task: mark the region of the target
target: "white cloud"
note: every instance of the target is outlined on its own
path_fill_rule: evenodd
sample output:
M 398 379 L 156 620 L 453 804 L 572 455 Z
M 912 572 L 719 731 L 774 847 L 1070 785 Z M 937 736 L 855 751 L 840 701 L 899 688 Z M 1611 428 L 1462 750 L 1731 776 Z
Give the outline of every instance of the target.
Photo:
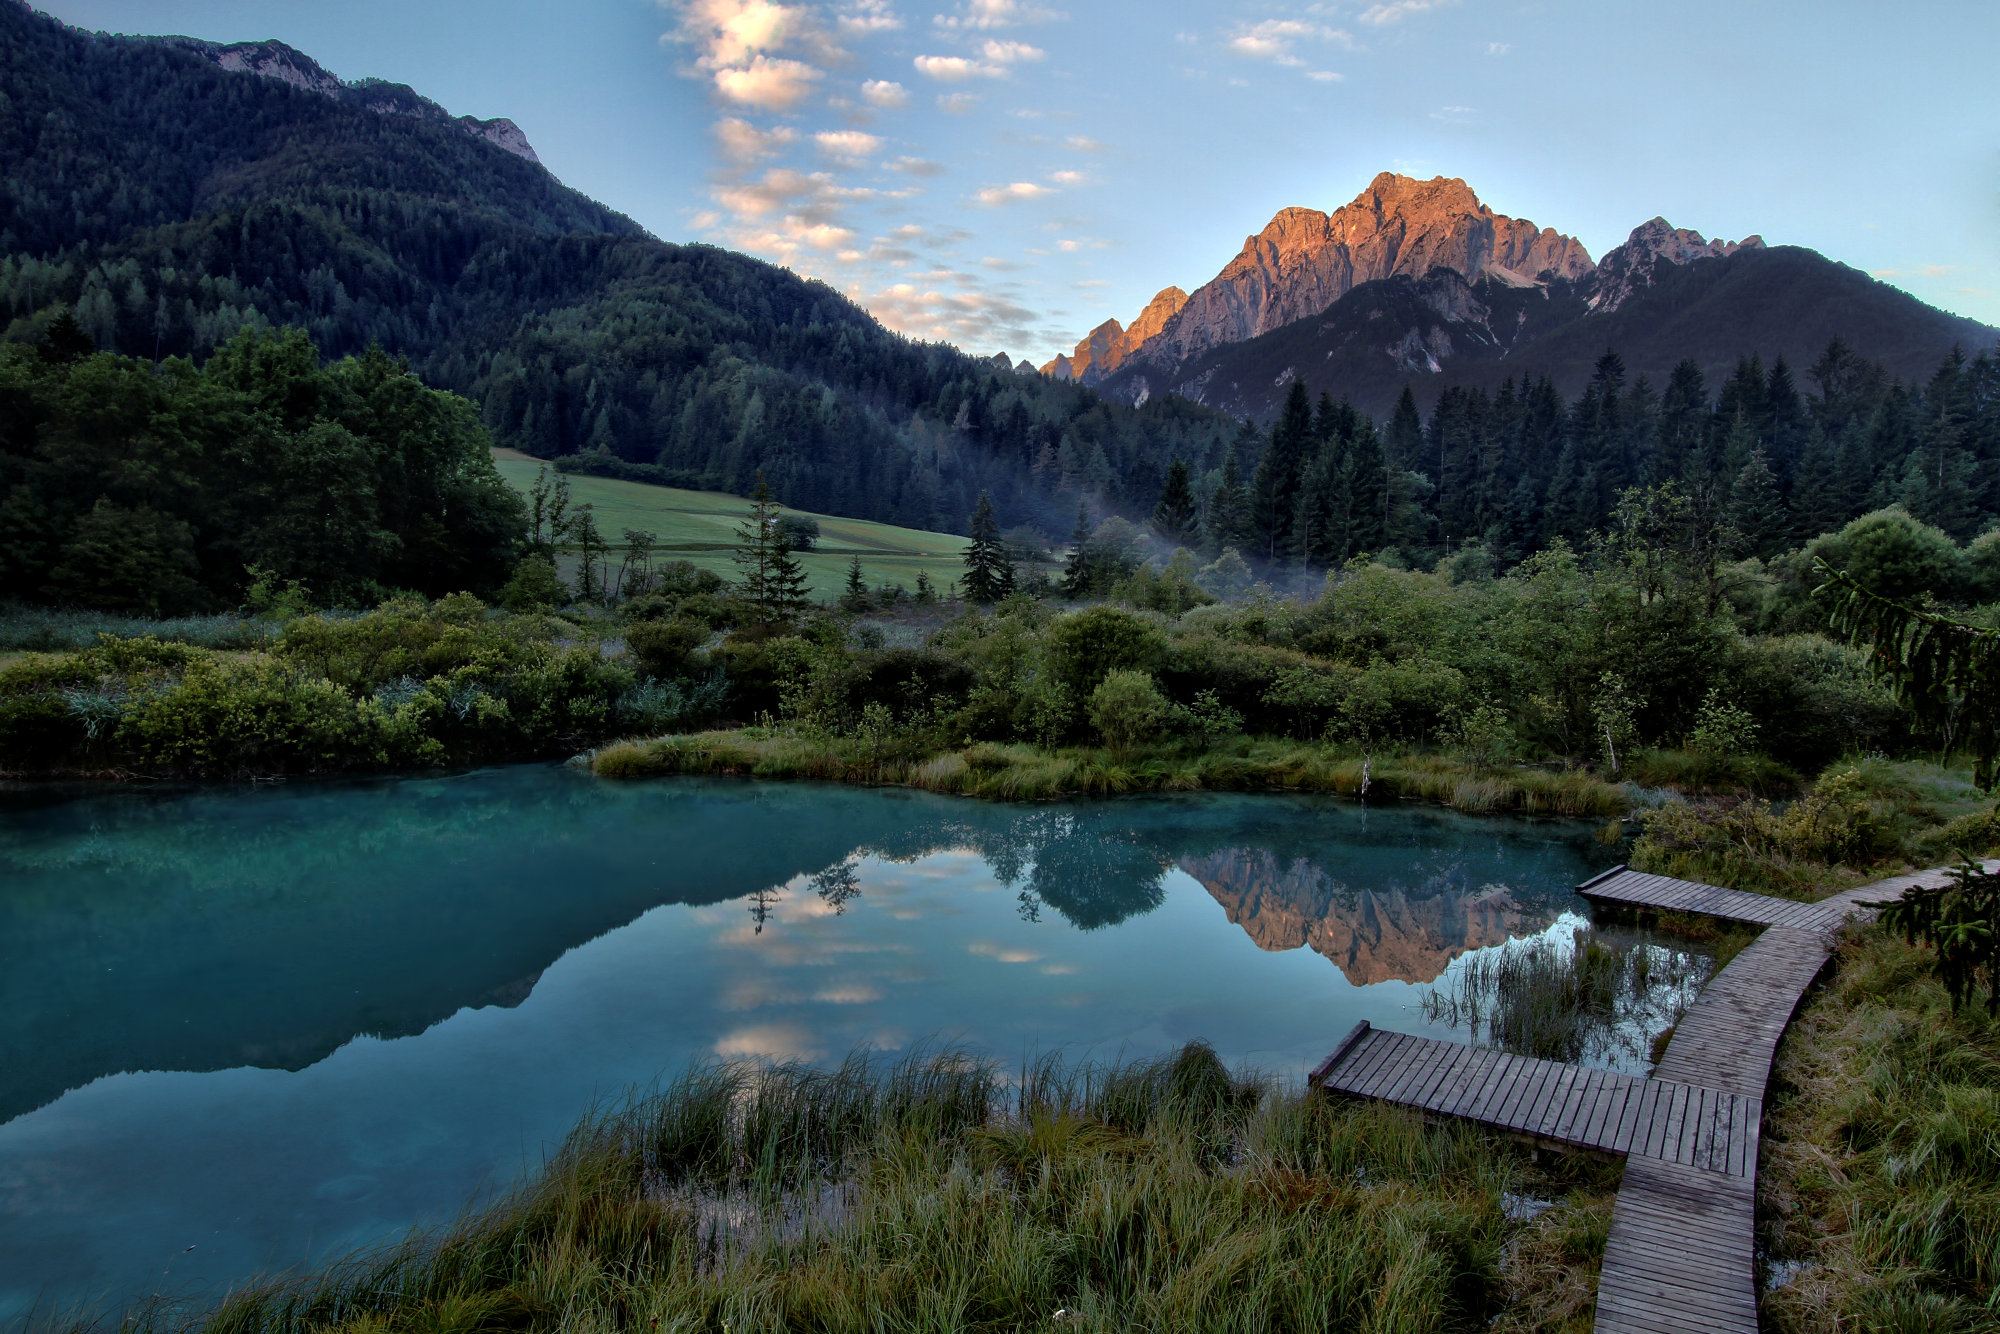
M 741 64 L 756 54 L 779 50 L 789 41 L 800 36 L 809 25 L 810 13 L 805 7 L 780 4 L 767 0 L 686 0 L 681 6 L 683 38 L 703 47 L 701 62 L 708 69 Z
M 901 156 L 886 164 L 889 169 L 917 177 L 930 177 L 940 175 L 946 170 L 944 164 L 931 160 L 909 156 Z
M 986 60 L 1002 65 L 1030 61 L 1040 61 L 1046 56 L 1042 49 L 1023 42 L 988 38 L 982 45 L 981 50 Z
M 932 79 L 949 82 L 956 82 L 985 77 L 1005 77 L 1004 66 L 973 60 L 965 57 L 921 55 L 914 58 L 913 63 L 918 72 Z
M 857 161 L 870 157 L 880 149 L 883 141 L 877 136 L 854 130 L 822 131 L 815 134 L 814 139 L 822 151 L 831 157 L 851 161 Z
M 1307 72 L 1306 78 L 1320 82 L 1342 82 L 1345 76 L 1336 72 L 1321 70 Z
M 1082 183 L 1086 179 L 1083 173 L 1075 170 L 1062 170 L 1054 173 L 1050 176 L 1051 180 L 1062 185 L 1074 185 Z
M 717 90 L 729 101 L 766 110 L 788 110 L 805 98 L 823 74 L 817 67 L 796 60 L 775 58 L 759 55 L 742 67 L 716 69 L 713 76 Z
M 1094 139 L 1081 135 L 1073 135 L 1066 140 L 1066 146 L 1075 151 L 1086 153 L 1096 153 L 1102 151 L 1102 144 Z
M 1456 0 L 1386 0 L 1386 2 L 1373 4 L 1360 15 L 1360 21 L 1373 26 L 1385 26 L 1453 4 Z
M 958 15 L 937 15 L 933 22 L 944 28 L 985 30 L 1052 21 L 1065 17 L 1059 12 L 1031 5 L 1018 0 L 964 0 Z
M 1486 49 L 1488 55 L 1498 57 L 1507 55 L 1512 50 L 1512 42 L 1488 42 Z
M 786 126 L 766 131 L 738 118 L 730 117 L 717 122 L 712 129 L 726 158 L 736 163 L 750 163 L 770 156 L 796 139 L 795 131 Z
M 1352 48 L 1352 39 L 1346 32 L 1315 22 L 1299 19 L 1266 19 L 1249 26 L 1239 26 L 1226 42 L 1227 47 L 1237 54 L 1252 58 L 1273 60 L 1283 64 L 1303 63 L 1294 51 L 1296 44 L 1307 41 L 1330 42 Z
M 1031 182 L 1015 182 L 1002 186 L 995 186 L 980 190 L 973 197 L 974 202 L 982 206 L 990 207 L 1019 200 L 1034 199 L 1055 193 L 1050 187 Z
M 900 108 L 907 104 L 909 96 L 908 90 L 899 82 L 871 78 L 862 85 L 862 95 L 864 100 L 875 106 L 886 108 Z
M 887 0 L 850 0 L 836 19 L 843 32 L 862 34 L 899 30 L 904 26 L 901 18 L 894 13 Z
M 960 92 L 947 95 L 939 95 L 935 101 L 939 110 L 951 115 L 960 115 L 968 113 L 978 101 L 977 95 L 966 92 Z

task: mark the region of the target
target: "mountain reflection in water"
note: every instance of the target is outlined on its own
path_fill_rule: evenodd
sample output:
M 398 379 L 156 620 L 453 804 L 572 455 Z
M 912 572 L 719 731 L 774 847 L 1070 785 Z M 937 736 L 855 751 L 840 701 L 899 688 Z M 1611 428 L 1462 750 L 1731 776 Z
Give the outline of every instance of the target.
M 1385 886 L 1357 886 L 1338 877 L 1322 865 L 1300 858 L 1284 864 L 1267 849 L 1245 848 L 1183 859 L 1180 865 L 1209 891 L 1234 923 L 1264 950 L 1283 951 L 1306 947 L 1332 961 L 1356 986 L 1391 980 L 1433 983 L 1459 955 L 1545 929 L 1562 913 L 1562 901 L 1552 894 L 1526 894 L 1512 885 L 1476 881 L 1463 861 L 1434 868 L 1414 867 L 1410 882 Z

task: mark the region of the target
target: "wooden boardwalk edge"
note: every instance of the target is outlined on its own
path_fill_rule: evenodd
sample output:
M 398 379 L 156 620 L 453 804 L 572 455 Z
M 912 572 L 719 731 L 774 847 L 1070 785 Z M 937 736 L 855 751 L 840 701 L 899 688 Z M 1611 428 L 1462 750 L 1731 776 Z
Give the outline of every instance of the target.
M 1650 1080 L 1356 1024 L 1307 1078 L 1316 1091 L 1392 1102 L 1434 1118 L 1462 1118 L 1554 1148 L 1627 1155 L 1599 1277 L 1595 1334 L 1758 1334 L 1754 1237 L 1756 1184 L 1763 1098 L 1778 1044 L 1802 1000 L 1830 960 L 1840 924 L 1948 871 L 1932 870 L 1885 879 L 1810 904 L 1632 871 L 1621 864 L 1582 883 L 1576 892 L 1597 901 L 1647 912 L 1693 912 L 1763 926 L 1760 936 L 1712 977 L 1679 1023 Z

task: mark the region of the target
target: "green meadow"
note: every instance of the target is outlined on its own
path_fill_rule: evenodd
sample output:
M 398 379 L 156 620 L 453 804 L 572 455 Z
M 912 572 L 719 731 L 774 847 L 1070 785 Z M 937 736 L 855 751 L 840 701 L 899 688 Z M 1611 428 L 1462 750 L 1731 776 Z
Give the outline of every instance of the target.
M 614 547 L 623 548 L 622 533 L 629 529 L 654 533 L 664 559 L 683 559 L 732 580 L 737 574 L 732 557 L 749 501 L 737 496 L 580 475 L 568 475 L 573 504 L 593 506 L 599 530 Z M 821 534 L 817 549 L 799 554 L 815 597 L 836 598 L 844 588 L 851 560 L 858 553 L 868 586 L 898 585 L 914 590 L 918 572 L 925 572 L 940 590 L 963 573 L 962 553 L 969 539 L 952 534 L 905 528 L 877 522 L 831 516 L 787 507 L 783 513 L 809 516 L 819 522 Z M 513 450 L 494 449 L 494 460 L 503 477 L 525 496 L 544 462 Z

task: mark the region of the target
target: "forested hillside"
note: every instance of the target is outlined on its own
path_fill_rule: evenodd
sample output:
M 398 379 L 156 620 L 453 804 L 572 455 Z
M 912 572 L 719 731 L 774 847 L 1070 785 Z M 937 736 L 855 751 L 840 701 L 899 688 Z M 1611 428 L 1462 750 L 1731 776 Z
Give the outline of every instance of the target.
M 0 11 L 0 308 L 11 341 L 35 341 L 64 306 L 98 346 L 146 359 L 206 355 L 245 323 L 300 326 L 329 358 L 381 345 L 435 385 L 474 399 L 498 442 L 550 457 L 596 450 L 689 485 L 744 492 L 761 469 L 782 501 L 925 528 L 961 530 L 981 490 L 990 490 L 1005 520 L 1063 530 L 1075 501 L 1053 497 L 1065 483 L 1109 508 L 1150 509 L 1170 454 L 1203 451 L 1234 424 L 1185 403 L 1108 406 L 1087 390 L 998 370 L 948 347 L 907 341 L 827 286 L 720 248 L 666 244 L 449 119 L 405 113 L 416 95 L 388 84 L 351 99 L 216 65 L 212 49 L 186 43 L 85 34 L 6 2 Z
M 1785 361 L 1746 357 L 1716 386 L 1692 359 L 1681 362 L 1662 385 L 1629 373 L 1617 353 L 1602 354 L 1584 391 L 1568 403 L 1549 376 L 1504 381 L 1496 392 L 1456 387 L 1442 393 L 1426 420 L 1408 387 L 1385 425 L 1323 393 L 1316 402 L 1296 380 L 1270 432 L 1246 426 L 1228 454 L 1202 461 L 1203 532 L 1212 547 L 1233 546 L 1266 561 L 1325 567 L 1390 548 L 1418 563 L 1477 547 L 1480 559 L 1509 564 L 1560 539 L 1581 550 L 1637 505 L 1658 532 L 1711 545 L 1718 556 L 1773 558 L 1874 509 L 1897 505 L 1962 542 L 2000 521 L 2000 361 L 1954 353 L 1921 385 L 1904 384 L 1836 339 L 1800 374 Z

